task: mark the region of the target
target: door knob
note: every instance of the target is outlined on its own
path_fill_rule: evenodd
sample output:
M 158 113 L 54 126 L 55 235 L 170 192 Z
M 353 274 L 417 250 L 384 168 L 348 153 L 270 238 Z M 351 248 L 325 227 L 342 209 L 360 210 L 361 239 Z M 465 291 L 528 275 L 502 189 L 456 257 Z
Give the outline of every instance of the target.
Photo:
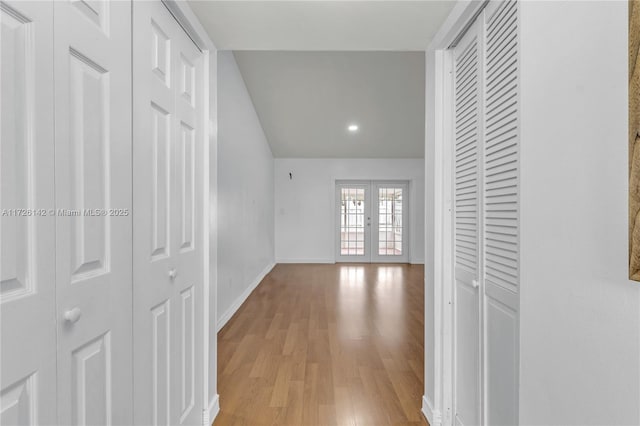
M 177 274 L 177 270 L 175 268 L 171 268 L 168 273 L 169 276 L 171 280 L 174 280 L 176 278 Z
M 80 318 L 82 313 L 80 309 L 77 307 L 73 308 L 64 312 L 63 317 L 66 321 L 73 324 L 73 323 L 77 322 Z
M 476 279 L 472 280 L 472 284 L 471 282 L 473 288 L 477 288 L 479 287 L 479 283 L 478 280 L 474 280 Z

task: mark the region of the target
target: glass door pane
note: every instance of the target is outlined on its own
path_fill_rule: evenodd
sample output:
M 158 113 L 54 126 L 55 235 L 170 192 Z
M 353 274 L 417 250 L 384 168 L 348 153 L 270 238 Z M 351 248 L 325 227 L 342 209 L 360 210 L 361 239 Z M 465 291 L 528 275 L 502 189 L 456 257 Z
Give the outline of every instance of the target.
M 407 212 L 408 182 L 377 182 L 373 181 L 372 190 L 375 198 L 373 201 L 374 205 L 373 236 L 373 242 L 372 262 L 409 262 L 407 228 L 408 223 Z
M 336 261 L 341 262 L 349 261 L 364 262 L 370 261 L 369 254 L 369 237 L 371 217 L 368 197 L 369 191 L 369 184 L 343 183 L 339 183 L 336 188 L 337 192 L 338 213 L 339 217 L 337 222 L 339 227 L 338 232 L 338 247 Z
M 365 190 L 362 188 L 341 188 L 341 255 L 364 255 L 365 212 Z
M 378 188 L 378 255 L 397 256 L 403 256 L 402 233 L 402 208 L 403 188 L 386 188 Z

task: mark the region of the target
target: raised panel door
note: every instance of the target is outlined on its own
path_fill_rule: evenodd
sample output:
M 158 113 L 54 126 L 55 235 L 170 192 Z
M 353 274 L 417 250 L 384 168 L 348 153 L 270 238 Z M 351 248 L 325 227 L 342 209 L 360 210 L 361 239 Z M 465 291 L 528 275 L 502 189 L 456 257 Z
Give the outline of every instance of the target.
M 160 1 L 134 3 L 134 314 L 134 366 L 135 422 L 139 424 L 170 425 L 199 424 L 202 418 L 202 401 L 197 396 L 204 379 L 199 373 L 202 362 L 202 323 L 195 320 L 202 317 L 203 266 L 202 203 L 202 157 L 203 69 L 201 53 Z
M 50 397 L 56 393 L 56 338 L 55 271 L 54 165 L 53 50 L 53 2 L 1 1 L 0 6 L 0 287 L 0 420 L 0 425 L 20 425 L 53 424 L 57 422 L 55 398 Z
M 132 325 L 131 108 L 131 4 L 126 2 L 94 1 L 54 2 L 55 28 L 54 40 L 56 168 L 55 190 L 57 214 L 56 221 L 56 280 L 58 327 L 58 420 L 59 424 L 82 425 L 132 424 Z

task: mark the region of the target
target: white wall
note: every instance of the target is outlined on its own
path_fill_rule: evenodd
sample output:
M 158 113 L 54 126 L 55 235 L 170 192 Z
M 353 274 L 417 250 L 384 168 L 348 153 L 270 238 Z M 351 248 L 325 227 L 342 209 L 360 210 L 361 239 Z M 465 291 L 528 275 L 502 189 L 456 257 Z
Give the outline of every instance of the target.
M 219 326 L 227 321 L 262 277 L 274 264 L 274 206 L 273 202 L 274 162 L 271 151 L 232 52 L 218 52 L 218 156 L 217 160 L 218 196 L 218 219 L 217 223 L 218 237 L 218 273 L 217 322 Z
M 640 425 L 640 283 L 627 280 L 628 247 L 627 228 L 628 155 L 627 150 L 627 2 L 522 2 L 522 66 L 521 309 L 520 424 L 558 425 L 579 424 Z
M 376 180 L 393 179 L 410 180 L 410 262 L 415 263 L 424 263 L 424 159 L 275 159 L 275 211 L 276 257 L 277 262 L 334 262 L 335 248 L 334 242 L 335 234 L 334 226 L 335 180 L 350 179 Z M 293 179 L 288 178 L 291 171 Z

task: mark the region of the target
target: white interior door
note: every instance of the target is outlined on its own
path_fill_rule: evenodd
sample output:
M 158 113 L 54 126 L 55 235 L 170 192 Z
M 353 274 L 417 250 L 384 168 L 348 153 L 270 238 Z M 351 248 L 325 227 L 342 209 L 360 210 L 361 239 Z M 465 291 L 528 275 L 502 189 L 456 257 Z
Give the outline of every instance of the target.
M 202 418 L 202 399 L 195 396 L 202 387 L 202 330 L 202 313 L 203 273 L 202 196 L 203 157 L 202 153 L 203 69 L 201 53 L 161 2 L 134 2 L 134 200 L 134 387 L 136 424 L 172 425 L 200 423 Z
M 479 233 L 481 219 L 479 190 L 480 186 L 479 152 L 481 131 L 480 116 L 481 94 L 480 90 L 481 72 L 481 62 L 479 46 L 480 25 L 477 21 L 467 32 L 454 49 L 454 133 L 455 141 L 453 150 L 454 210 L 454 346 L 454 421 L 456 425 L 478 425 L 481 421 L 480 409 L 481 405 L 480 314 L 479 269 L 480 262 Z
M 373 206 L 371 241 L 371 261 L 383 263 L 405 263 L 409 262 L 408 237 L 408 182 L 381 182 L 373 181 L 372 186 L 372 208 Z
M 17 425 L 55 424 L 57 420 L 56 398 L 56 324 L 55 301 L 55 246 L 54 187 L 53 54 L 53 2 L 2 1 L 0 5 L 0 103 L 0 211 L 0 326 L 1 330 L 0 361 L 0 425 Z
M 56 220 L 56 280 L 58 323 L 58 424 L 132 424 L 132 327 L 132 249 L 131 189 L 131 4 L 126 2 L 109 1 L 77 2 L 54 2 L 55 138 L 55 187 L 56 205 L 59 210 Z

